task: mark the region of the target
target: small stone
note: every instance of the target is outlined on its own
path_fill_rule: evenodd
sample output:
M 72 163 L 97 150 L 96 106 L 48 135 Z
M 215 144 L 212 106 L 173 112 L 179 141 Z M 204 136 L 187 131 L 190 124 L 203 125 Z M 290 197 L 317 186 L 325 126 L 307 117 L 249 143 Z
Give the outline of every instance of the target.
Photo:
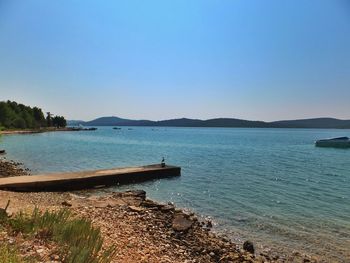
M 211 221 L 209 219 L 206 224 L 207 229 L 208 228 L 212 228 L 212 226 L 213 226 Z
M 44 249 L 37 249 L 36 252 L 40 254 L 44 252 Z
M 70 202 L 65 200 L 65 202 L 64 200 L 61 204 L 64 206 L 66 206 L 71 207 L 72 205 Z
M 129 206 L 129 209 L 134 212 L 141 212 L 145 210 L 141 207 L 131 206 Z
M 183 214 L 176 214 L 172 223 L 172 228 L 176 231 L 185 231 L 192 227 L 193 222 L 185 217 Z
M 160 210 L 164 212 L 172 211 L 175 210 L 174 206 L 172 205 L 165 205 L 161 207 Z
M 255 251 L 253 243 L 250 241 L 245 241 L 243 245 L 243 249 L 248 252 L 252 254 L 254 254 Z

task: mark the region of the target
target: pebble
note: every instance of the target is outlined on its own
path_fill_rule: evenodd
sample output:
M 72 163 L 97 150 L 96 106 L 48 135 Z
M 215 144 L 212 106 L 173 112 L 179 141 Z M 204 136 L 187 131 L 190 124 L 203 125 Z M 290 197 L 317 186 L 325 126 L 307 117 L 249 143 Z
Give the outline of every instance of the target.
M 235 244 L 226 238 L 222 238 L 213 233 L 206 231 L 208 223 L 203 226 L 193 216 L 187 215 L 179 209 L 175 209 L 172 204 L 172 209 L 164 209 L 164 205 L 145 199 L 145 194 L 130 191 L 126 193 L 114 193 L 92 198 L 82 198 L 78 195 L 65 195 L 61 193 L 47 193 L 23 194 L 24 202 L 32 201 L 33 205 L 39 204 L 45 208 L 55 205 L 59 207 L 65 202 L 71 204 L 74 209 L 70 208 L 75 216 L 86 218 L 92 221 L 94 226 L 99 227 L 104 238 L 104 246 L 114 245 L 117 249 L 115 262 L 180 262 L 195 263 L 203 262 L 208 263 L 219 262 L 223 263 L 234 262 L 265 262 L 260 256 L 256 258 L 252 255 L 239 250 Z M 54 247 L 46 243 L 39 247 L 37 245 L 23 244 L 16 242 L 21 246 L 20 250 L 27 254 L 35 252 L 52 260 L 59 261 L 58 255 L 49 253 L 55 253 Z M 110 203 L 113 199 L 113 205 L 96 208 L 95 203 L 100 202 Z M 185 224 L 184 230 L 179 230 L 176 226 L 177 220 Z M 281 262 L 280 259 L 271 256 L 269 262 Z

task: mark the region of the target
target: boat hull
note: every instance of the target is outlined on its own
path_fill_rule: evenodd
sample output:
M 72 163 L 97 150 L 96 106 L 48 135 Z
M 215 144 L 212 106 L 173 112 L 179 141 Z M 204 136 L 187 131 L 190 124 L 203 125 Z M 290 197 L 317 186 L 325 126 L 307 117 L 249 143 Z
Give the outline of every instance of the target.
M 350 141 L 335 141 L 329 140 L 320 140 L 315 142 L 315 146 L 320 147 L 324 147 L 341 148 L 350 148 Z

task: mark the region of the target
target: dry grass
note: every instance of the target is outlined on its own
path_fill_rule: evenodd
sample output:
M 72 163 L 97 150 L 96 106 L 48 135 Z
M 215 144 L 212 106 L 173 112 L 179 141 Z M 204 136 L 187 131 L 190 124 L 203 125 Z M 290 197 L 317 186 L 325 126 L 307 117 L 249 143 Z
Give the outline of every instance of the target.
M 57 211 L 50 211 L 40 212 L 39 209 L 35 208 L 31 215 L 21 212 L 16 215 L 12 218 L 7 218 L 6 223 L 13 233 L 20 233 L 30 237 L 35 237 L 45 240 L 51 240 L 55 242 L 59 245 L 59 253 L 64 262 L 69 263 L 109 263 L 115 252 L 114 246 L 104 250 L 102 249 L 103 239 L 100 232 L 100 229 L 93 226 L 89 220 L 85 219 L 80 219 L 72 217 L 70 211 L 66 209 L 62 209 Z M 13 251 L 6 249 L 4 255 L 10 256 L 11 254 L 16 255 Z M 1 262 L 13 262 L 11 261 L 0 261 Z M 12 261 L 16 263 L 21 261 Z

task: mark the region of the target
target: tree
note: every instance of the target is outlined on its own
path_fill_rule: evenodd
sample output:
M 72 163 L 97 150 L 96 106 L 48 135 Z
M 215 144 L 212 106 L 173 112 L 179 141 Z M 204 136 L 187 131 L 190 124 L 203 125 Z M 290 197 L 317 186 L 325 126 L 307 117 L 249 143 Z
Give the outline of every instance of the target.
M 52 127 L 53 125 L 52 120 L 52 116 L 50 112 L 47 112 L 46 123 L 47 127 Z
M 21 117 L 25 122 L 27 128 L 34 128 L 35 126 L 35 121 L 32 115 L 27 111 L 22 111 L 20 115 Z
M 46 120 L 41 109 L 37 107 L 32 108 L 23 104 L 19 104 L 13 101 L 0 101 L 0 128 L 1 126 L 7 129 L 12 128 L 21 128 L 19 129 L 30 128 L 50 127 L 53 125 L 52 120 L 52 115 L 49 111 Z M 55 127 L 66 127 L 66 121 L 63 116 L 56 116 Z
M 52 118 L 52 123 L 54 127 L 59 128 L 66 127 L 67 123 L 64 117 L 62 116 L 54 116 L 56 117 Z
M 16 118 L 13 122 L 12 126 L 15 128 L 18 128 L 23 129 L 27 128 L 26 123 L 24 119 L 20 117 L 16 117 Z
M 34 107 L 33 110 L 33 114 L 35 122 L 35 127 L 37 128 L 42 127 L 46 127 L 47 123 L 46 124 L 46 120 L 42 111 L 42 110 L 36 107 Z

